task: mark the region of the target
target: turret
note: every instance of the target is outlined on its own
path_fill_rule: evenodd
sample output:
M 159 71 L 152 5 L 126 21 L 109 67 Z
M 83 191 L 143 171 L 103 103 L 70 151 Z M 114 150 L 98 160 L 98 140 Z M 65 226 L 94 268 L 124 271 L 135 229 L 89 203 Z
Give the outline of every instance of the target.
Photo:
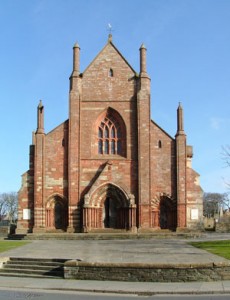
M 177 122 L 176 145 L 176 163 L 177 169 L 176 167 L 177 179 L 177 218 L 178 222 L 177 226 L 179 230 L 186 227 L 187 225 L 186 221 L 187 217 L 187 211 L 186 188 L 187 176 L 186 167 L 187 159 L 186 148 L 187 150 L 186 141 L 186 135 L 184 131 L 183 110 L 181 103 L 180 102 L 177 111 Z
M 138 224 L 139 228 L 148 228 L 150 225 L 149 212 L 150 198 L 151 200 L 150 193 L 150 146 L 149 148 L 150 142 L 150 79 L 147 73 L 146 62 L 146 47 L 142 44 L 140 48 L 140 66 L 139 85 L 139 89 L 137 93 L 137 114 L 138 136 L 138 197 L 138 210 L 139 222 Z
M 76 43 L 73 48 L 73 72 L 72 76 L 79 76 L 80 72 L 80 48 L 78 44 L 79 43 Z
M 69 106 L 69 122 L 68 145 L 68 198 L 69 212 L 69 216 L 73 216 L 69 220 L 68 228 L 68 232 L 74 232 L 74 228 L 81 225 L 77 225 L 78 219 L 77 214 L 79 214 L 78 210 L 75 209 L 78 205 L 79 193 L 78 185 L 79 179 L 79 153 L 80 142 L 79 144 L 80 134 L 80 112 L 81 90 L 81 85 L 82 79 L 80 75 L 80 48 L 77 42 L 73 48 L 73 71 L 70 78 Z
M 177 135 L 181 134 L 185 134 L 184 131 L 184 122 L 183 113 L 183 109 L 181 105 L 181 104 L 180 102 L 177 110 Z
M 36 133 L 44 133 L 44 107 L 42 103 L 42 101 L 41 99 L 37 108 L 37 129 Z
M 139 50 L 140 50 L 140 75 L 142 75 L 147 74 L 146 67 L 146 52 L 147 50 L 144 44 L 142 44 Z

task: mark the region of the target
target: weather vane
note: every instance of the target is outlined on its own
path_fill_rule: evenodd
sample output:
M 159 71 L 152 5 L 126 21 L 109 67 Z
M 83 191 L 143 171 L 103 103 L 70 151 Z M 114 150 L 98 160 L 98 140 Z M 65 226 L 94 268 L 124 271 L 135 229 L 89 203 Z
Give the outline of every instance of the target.
M 109 32 L 109 34 L 113 34 L 112 33 L 113 29 L 112 31 L 112 26 L 109 22 L 107 28 L 107 29 Z

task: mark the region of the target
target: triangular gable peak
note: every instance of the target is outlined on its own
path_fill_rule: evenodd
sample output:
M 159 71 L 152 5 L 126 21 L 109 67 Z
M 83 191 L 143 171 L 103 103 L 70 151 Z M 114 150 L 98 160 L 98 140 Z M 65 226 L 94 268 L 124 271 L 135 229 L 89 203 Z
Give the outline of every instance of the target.
M 151 120 L 152 125 L 154 125 L 156 127 L 164 134 L 169 138 L 172 140 L 174 140 L 174 138 L 168 133 L 163 129 L 161 129 L 163 128 L 159 126 L 155 121 Z
M 82 75 L 82 87 L 83 101 L 108 101 L 115 100 L 126 101 L 130 99 L 134 95 L 137 76 L 137 74 L 135 71 L 126 60 L 112 42 L 110 38 L 105 46 L 85 70 Z
M 86 72 L 87 74 L 87 70 L 90 69 L 91 65 L 95 64 L 94 63 L 100 56 L 105 50 L 106 49 L 111 46 L 117 53 L 121 58 L 127 65 L 132 71 L 135 76 L 138 76 L 138 74 L 132 67 L 121 53 L 117 48 L 112 41 L 112 40 L 111 36 L 110 36 L 107 43 L 106 44 L 103 48 L 97 55 L 93 60 L 88 66 L 82 74 L 83 77 Z

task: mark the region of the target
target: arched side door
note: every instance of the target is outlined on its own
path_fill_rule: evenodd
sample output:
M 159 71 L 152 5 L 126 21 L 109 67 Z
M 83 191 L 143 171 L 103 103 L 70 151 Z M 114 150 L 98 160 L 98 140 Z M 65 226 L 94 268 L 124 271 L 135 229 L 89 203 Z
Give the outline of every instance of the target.
M 47 202 L 46 213 L 46 228 L 49 229 L 53 229 L 66 231 L 68 224 L 68 213 L 67 204 L 65 200 L 59 196 L 54 196 Z

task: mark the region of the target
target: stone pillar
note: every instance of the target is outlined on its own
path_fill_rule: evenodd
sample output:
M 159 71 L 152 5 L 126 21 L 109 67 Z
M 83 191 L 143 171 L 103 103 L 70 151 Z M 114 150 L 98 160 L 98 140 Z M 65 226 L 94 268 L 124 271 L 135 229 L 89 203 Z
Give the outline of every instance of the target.
M 138 222 L 137 226 L 140 228 L 150 228 L 150 217 L 149 213 L 150 201 L 150 79 L 146 71 L 146 49 L 143 44 L 140 49 L 140 68 L 139 83 L 139 87 L 137 95 L 137 113 L 138 135 L 138 202 Z
M 34 170 L 34 225 L 33 232 L 41 232 L 45 231 L 45 209 L 44 204 L 45 206 L 44 195 L 44 182 L 45 178 L 44 174 L 45 166 L 44 168 L 45 162 L 45 144 L 44 121 L 44 107 L 41 100 L 37 109 L 37 129 L 35 135 L 35 139 Z
M 80 71 L 79 72 L 80 66 L 79 60 L 80 54 L 80 48 L 78 44 L 75 44 L 73 51 L 73 71 L 70 80 L 69 107 L 69 134 L 68 157 L 68 191 L 69 223 L 68 232 L 80 231 L 79 208 L 79 184 L 80 162 L 80 109 L 81 87 L 81 79 L 79 75 Z
M 128 215 L 129 222 L 129 230 L 132 232 L 137 232 L 136 219 L 136 205 L 131 205 L 129 208 L 129 212 L 128 210 L 129 216 Z
M 181 104 L 179 104 L 179 106 L 177 110 L 177 123 L 176 146 L 176 163 L 177 169 L 176 167 L 177 177 L 177 227 L 181 229 L 187 227 L 186 220 L 186 215 L 187 211 L 186 204 L 187 206 L 186 193 L 186 139 L 186 135 L 184 131 L 183 116 L 183 110 Z
M 83 231 L 84 233 L 88 233 L 91 229 L 91 209 L 88 205 L 84 205 L 83 210 Z

